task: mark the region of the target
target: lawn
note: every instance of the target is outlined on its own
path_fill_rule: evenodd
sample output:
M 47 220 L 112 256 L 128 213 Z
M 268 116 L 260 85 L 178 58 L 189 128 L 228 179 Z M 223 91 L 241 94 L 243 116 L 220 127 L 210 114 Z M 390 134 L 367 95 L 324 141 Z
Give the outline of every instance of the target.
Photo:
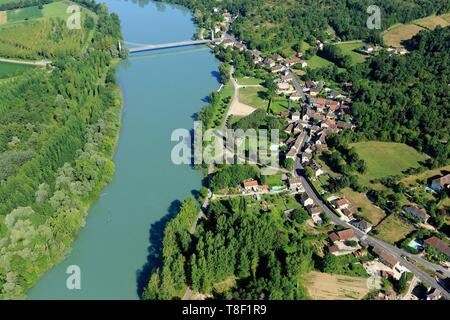
M 241 77 L 236 79 L 239 85 L 259 85 L 263 83 L 263 80 L 258 78 L 252 77 Z
M 314 69 L 326 67 L 334 64 L 330 61 L 316 55 L 315 55 L 306 61 L 308 65 L 309 68 Z
M 263 98 L 265 93 L 266 89 L 261 87 L 247 87 L 245 88 L 240 88 L 239 91 L 239 101 L 250 106 L 257 108 L 266 108 L 268 104 L 268 101 Z
M 42 11 L 37 7 L 39 6 L 32 6 L 34 7 L 29 7 L 11 10 L 7 11 L 7 19 L 8 23 L 11 23 L 19 21 L 34 19 L 42 17 L 43 15 Z
M 289 111 L 289 101 L 287 98 L 283 97 L 275 97 L 274 99 L 273 97 L 271 104 L 271 108 L 272 112 L 284 112 Z M 299 105 L 298 104 L 297 102 L 291 102 L 291 106 L 295 105 Z
M 335 45 L 340 48 L 345 55 L 349 55 L 352 59 L 353 64 L 362 63 L 369 57 L 365 55 L 354 51 L 355 49 L 359 49 L 365 45 L 365 43 L 361 41 L 357 41 L 359 42 L 354 42 L 342 43 Z
M 369 293 L 369 290 L 367 284 L 367 279 L 359 277 L 355 277 L 342 275 L 329 274 L 320 272 L 311 272 L 303 276 L 303 282 L 308 292 L 309 297 L 314 300 L 359 300 Z
M 378 234 L 376 234 L 376 237 L 385 241 L 391 244 L 394 244 L 406 237 L 409 234 L 415 230 L 415 229 L 412 225 L 401 218 L 396 214 L 391 214 L 376 227 Z
M 266 184 L 270 186 L 284 186 L 284 184 L 281 178 L 282 175 L 280 174 L 276 174 L 274 175 L 268 176 L 264 176 L 263 181 Z
M 378 207 L 373 204 L 367 197 L 364 193 L 360 193 L 356 192 L 349 188 L 346 188 L 342 190 L 345 197 L 357 208 L 361 208 L 363 211 L 358 211 L 357 215 L 364 217 L 374 225 L 377 225 L 386 215 L 384 211 Z
M 30 69 L 34 68 L 34 66 L 28 65 L 14 64 L 12 63 L 0 62 L 0 79 L 1 79 L 7 78 L 19 75 Z
M 412 167 L 419 167 L 419 161 L 425 160 L 428 158 L 425 154 L 421 154 L 411 147 L 404 144 L 389 142 L 370 141 L 366 142 L 351 144 L 355 149 L 358 154 L 366 163 L 367 171 L 362 175 L 360 175 L 360 182 L 367 186 L 370 186 L 371 180 L 393 175 L 401 174 L 405 170 Z

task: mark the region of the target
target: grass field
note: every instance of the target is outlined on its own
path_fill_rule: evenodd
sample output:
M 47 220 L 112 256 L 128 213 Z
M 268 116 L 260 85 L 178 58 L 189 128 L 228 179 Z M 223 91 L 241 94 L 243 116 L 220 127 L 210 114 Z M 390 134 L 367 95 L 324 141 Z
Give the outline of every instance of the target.
M 268 101 L 263 98 L 264 92 L 265 94 L 266 89 L 261 87 L 248 87 L 244 88 L 240 88 L 239 91 L 239 101 L 250 106 L 257 108 L 266 108 L 268 104 Z
M 360 41 L 356 42 L 341 43 L 336 45 L 336 46 L 340 48 L 345 55 L 349 55 L 352 59 L 353 64 L 362 63 L 369 57 L 367 56 L 354 51 L 356 49 L 360 48 L 364 46 L 364 42 Z
M 10 63 L 0 62 L 0 79 L 8 78 L 11 77 L 19 75 L 35 67 L 34 66 L 17 64 Z
M 369 293 L 369 290 L 367 284 L 367 279 L 363 278 L 340 275 L 336 275 L 318 272 L 310 272 L 303 277 L 303 283 L 307 290 L 310 298 L 314 300 L 359 300 Z
M 414 231 L 415 229 L 411 224 L 402 219 L 396 214 L 392 214 L 389 216 L 378 225 L 376 229 L 378 233 L 376 237 L 391 244 L 394 244 L 404 238 L 410 233 Z
M 397 24 L 391 27 L 383 33 L 383 38 L 386 44 L 390 45 L 394 47 L 400 47 L 403 40 L 411 39 L 413 36 L 422 30 L 427 29 L 433 29 L 440 25 L 444 27 L 450 25 L 450 13 L 439 16 L 431 16 L 412 21 L 410 24 Z
M 8 23 L 13 23 L 18 21 L 29 20 L 38 18 L 43 17 L 43 12 L 37 7 L 39 6 L 32 6 L 34 7 L 29 7 L 11 10 L 10 9 L 7 13 L 7 19 Z
M 260 85 L 263 81 L 264 80 L 252 77 L 241 77 L 236 79 L 239 85 Z
M 357 208 L 361 208 L 363 210 L 357 214 L 364 217 L 368 220 L 374 225 L 377 225 L 382 219 L 386 217 L 385 212 L 381 209 L 372 204 L 365 194 L 356 192 L 349 188 L 346 188 L 342 190 L 345 197 Z
M 359 155 L 366 163 L 367 169 L 364 175 L 360 175 L 360 182 L 367 186 L 371 185 L 371 180 L 393 175 L 401 174 L 405 170 L 412 167 L 419 167 L 419 161 L 427 160 L 427 156 L 418 152 L 411 147 L 404 144 L 399 143 L 372 141 L 351 144 Z
M 320 57 L 316 55 L 315 55 L 306 61 L 308 65 L 309 68 L 314 69 L 326 67 L 334 64 L 330 61 Z

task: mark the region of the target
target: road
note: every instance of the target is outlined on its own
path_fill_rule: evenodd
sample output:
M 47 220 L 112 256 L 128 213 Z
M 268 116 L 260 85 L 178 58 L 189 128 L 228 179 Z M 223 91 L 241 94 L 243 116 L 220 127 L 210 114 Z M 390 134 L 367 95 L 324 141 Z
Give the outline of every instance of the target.
M 400 261 L 403 266 L 407 268 L 420 280 L 441 291 L 443 296 L 448 300 L 450 299 L 450 293 L 434 279 L 434 278 L 405 259 L 404 256 L 410 257 L 412 255 L 399 248 L 398 248 L 383 241 L 370 236 L 353 226 L 339 218 L 322 200 L 316 189 L 312 185 L 306 177 L 302 175 L 303 169 L 300 159 L 298 157 L 296 163 L 295 175 L 299 177 L 306 192 L 310 198 L 312 198 L 316 205 L 320 206 L 324 212 L 329 215 L 334 224 L 340 225 L 346 228 L 350 228 L 354 230 L 355 234 L 359 239 L 363 240 L 371 246 L 377 246 L 385 250 Z M 423 261 L 419 260 L 421 264 L 433 270 L 440 270 L 442 268 L 427 261 Z

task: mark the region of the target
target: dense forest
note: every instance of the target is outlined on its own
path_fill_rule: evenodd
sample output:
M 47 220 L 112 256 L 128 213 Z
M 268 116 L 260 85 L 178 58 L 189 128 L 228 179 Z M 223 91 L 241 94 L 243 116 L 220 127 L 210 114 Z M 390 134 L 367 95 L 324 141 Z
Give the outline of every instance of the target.
M 450 50 L 450 27 L 421 32 L 406 43 L 406 47 L 412 52 L 405 56 L 391 56 L 386 53 L 374 57 L 366 64 L 361 65 L 351 71 L 350 78 L 354 81 L 353 92 L 354 102 L 351 112 L 356 116 L 358 128 L 356 138 L 401 142 L 407 143 L 420 151 L 425 152 L 432 157 L 430 165 L 439 166 L 444 164 L 448 161 L 450 154 L 450 121 Z
M 249 46 L 267 52 L 274 52 L 299 45 L 303 41 L 312 42 L 315 38 L 325 40 L 334 34 L 341 40 L 364 39 L 377 39 L 376 35 L 383 30 L 398 22 L 405 23 L 434 13 L 439 14 L 450 11 L 450 3 L 446 0 L 381 0 L 377 1 L 355 0 L 309 0 L 305 1 L 287 0 L 243 0 L 229 1 L 195 0 L 164 0 L 164 2 L 178 3 L 188 7 L 193 11 L 196 22 L 202 27 L 210 29 L 223 19 L 219 13 L 214 13 L 213 8 L 217 7 L 226 9 L 234 15 L 238 17 L 232 27 L 233 33 L 243 40 L 247 41 Z M 381 30 L 369 30 L 366 26 L 366 22 L 370 15 L 366 9 L 373 3 L 381 8 Z
M 188 199 L 175 219 L 171 221 L 165 231 L 162 257 L 163 267 L 154 271 L 144 294 L 144 299 L 172 299 L 181 297 L 188 285 L 196 291 L 222 299 L 306 299 L 307 295 L 301 280 L 301 275 L 311 270 L 314 264 L 312 256 L 314 244 L 318 236 L 312 236 L 305 233 L 298 222 L 305 222 L 301 217 L 308 214 L 299 212 L 299 218 L 285 219 L 279 215 L 261 210 L 258 203 L 248 197 L 212 202 L 207 213 L 208 219 L 202 219 L 195 235 L 189 234 L 188 230 L 198 209 L 193 200 Z M 235 284 L 219 291 L 216 284 L 234 282 Z
M 120 125 L 121 101 L 114 75 L 114 65 L 122 53 L 117 50 L 117 43 L 121 37 L 118 17 L 107 13 L 106 7 L 87 2 L 87 6 L 97 13 L 97 23 L 91 26 L 94 34 L 87 46 L 79 42 L 77 50 L 63 52 L 53 57 L 51 67 L 47 69 L 36 69 L 13 81 L 2 82 L 0 92 L 0 245 L 0 298 L 5 299 L 22 297 L 41 275 L 67 254 L 79 229 L 84 223 L 84 218 L 89 207 L 112 176 L 114 169 L 112 158 Z M 53 31 L 57 33 L 61 22 L 55 22 Z

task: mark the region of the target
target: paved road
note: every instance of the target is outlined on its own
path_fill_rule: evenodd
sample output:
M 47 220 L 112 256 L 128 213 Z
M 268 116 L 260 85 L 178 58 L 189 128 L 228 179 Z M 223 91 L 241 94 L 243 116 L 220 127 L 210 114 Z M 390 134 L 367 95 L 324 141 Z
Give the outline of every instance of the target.
M 443 295 L 446 299 L 450 299 L 450 293 L 430 275 L 417 267 L 405 259 L 404 256 L 410 256 L 410 254 L 401 249 L 370 236 L 366 235 L 365 233 L 341 219 L 323 202 L 318 193 L 309 181 L 302 175 L 303 169 L 299 158 L 298 160 L 297 158 L 296 165 L 295 175 L 300 177 L 303 186 L 308 196 L 314 200 L 315 204 L 321 207 L 324 212 L 330 216 L 332 221 L 336 224 L 344 227 L 353 229 L 357 237 L 372 246 L 377 246 L 385 250 L 398 259 L 404 267 L 408 268 L 418 279 L 441 291 Z M 431 263 L 427 261 L 423 264 L 434 270 L 439 269 L 437 265 Z

